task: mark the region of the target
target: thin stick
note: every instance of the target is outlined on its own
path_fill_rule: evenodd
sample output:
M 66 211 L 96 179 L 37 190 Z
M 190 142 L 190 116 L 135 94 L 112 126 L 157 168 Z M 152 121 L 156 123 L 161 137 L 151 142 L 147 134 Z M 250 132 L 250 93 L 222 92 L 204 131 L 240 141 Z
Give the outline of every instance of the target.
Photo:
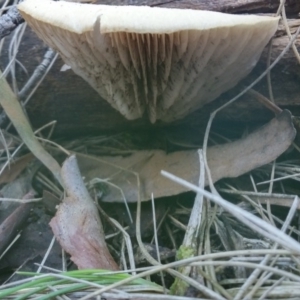
M 18 95 L 21 100 L 22 101 L 26 99 L 28 97 L 31 92 L 31 90 L 35 85 L 39 83 L 40 79 L 43 78 L 50 64 L 52 67 L 52 62 L 55 57 L 57 56 L 55 51 L 50 48 L 48 48 L 41 63 L 36 67 L 32 75 L 21 90 Z
M 141 200 L 139 195 L 137 204 L 136 223 L 136 236 L 139 247 L 146 260 L 154 266 L 163 267 L 159 262 L 152 257 L 147 250 L 144 245 L 141 238 L 140 223 L 141 225 Z M 172 275 L 177 277 L 181 279 L 181 280 L 185 280 L 188 284 L 194 287 L 209 297 L 213 299 L 220 300 L 225 300 L 225 298 L 217 293 L 209 289 L 195 280 L 180 273 L 179 272 L 172 269 L 165 270 Z M 104 289 L 101 290 L 91 294 L 93 296 L 98 295 L 105 291 Z M 137 176 L 138 186 L 139 190 L 140 188 L 140 181 L 139 176 Z M 87 299 L 89 298 L 82 298 L 82 300 Z M 106 289 L 109 290 L 110 288 Z
M 49 255 L 51 250 L 52 250 L 55 240 L 55 236 L 53 236 L 48 248 L 45 254 L 39 267 L 38 268 L 37 273 L 40 273 Z
M 287 248 L 300 254 L 300 244 L 292 238 L 281 231 L 275 227 L 272 226 L 266 222 L 254 215 L 227 201 L 221 197 L 213 194 L 190 183 L 180 178 L 165 171 L 161 171 L 161 174 L 166 177 L 173 181 L 178 183 L 198 193 L 202 193 L 206 197 L 222 207 L 227 211 L 231 213 L 237 219 L 257 232 L 270 239 L 280 244 L 282 247 Z
M 292 37 L 289 26 L 288 25 L 285 9 L 284 5 L 282 8 L 282 20 L 286 30 L 286 32 L 289 38 L 291 39 Z M 300 65 L 300 56 L 296 46 L 295 47 L 295 43 L 293 43 L 292 46 L 293 51 L 298 62 Z
M 152 208 L 153 226 L 154 234 L 155 244 L 157 259 L 159 263 L 160 265 L 161 263 L 159 248 L 159 244 L 157 234 L 156 217 L 155 209 L 155 205 L 153 193 L 151 193 L 151 200 Z M 164 292 L 166 295 L 167 291 L 167 290 L 163 274 L 161 271 L 160 273 L 162 285 L 164 289 Z
M 270 110 L 274 112 L 275 115 L 277 115 L 281 113 L 282 111 L 282 109 L 280 108 L 274 103 L 264 96 L 258 92 L 252 89 L 250 89 L 247 93 L 251 95 L 257 99 L 255 100 L 257 100 L 266 107 Z

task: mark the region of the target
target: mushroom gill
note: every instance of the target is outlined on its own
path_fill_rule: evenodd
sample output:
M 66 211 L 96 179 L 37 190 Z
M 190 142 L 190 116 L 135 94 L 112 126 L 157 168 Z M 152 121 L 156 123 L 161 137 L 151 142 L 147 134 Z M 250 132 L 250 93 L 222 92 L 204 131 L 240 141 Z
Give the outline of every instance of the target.
M 59 52 L 65 62 L 79 75 L 83 78 L 113 107 L 128 119 L 132 120 L 142 117 L 146 113 L 152 123 L 159 119 L 167 123 L 183 117 L 211 101 L 232 87 L 252 70 L 269 40 L 277 29 L 279 18 L 250 15 L 234 15 L 205 11 L 127 6 L 114 6 L 83 4 L 59 1 L 43 0 L 26 0 L 17 6 L 25 20 L 44 42 Z

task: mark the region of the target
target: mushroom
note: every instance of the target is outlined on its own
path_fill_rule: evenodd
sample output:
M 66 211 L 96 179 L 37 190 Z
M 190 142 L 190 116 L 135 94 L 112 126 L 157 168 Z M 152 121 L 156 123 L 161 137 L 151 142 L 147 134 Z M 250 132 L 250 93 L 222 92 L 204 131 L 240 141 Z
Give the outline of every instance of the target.
M 183 117 L 218 97 L 222 93 L 232 87 L 250 72 L 257 62 L 263 49 L 277 29 L 279 17 L 248 15 L 233 15 L 209 11 L 174 9 L 140 6 L 115 6 L 83 4 L 60 1 L 42 0 L 26 0 L 17 6 L 26 21 L 46 44 L 59 52 L 65 62 L 79 75 L 83 78 L 113 107 L 128 119 L 133 120 L 147 114 L 152 123 L 159 119 L 167 123 Z

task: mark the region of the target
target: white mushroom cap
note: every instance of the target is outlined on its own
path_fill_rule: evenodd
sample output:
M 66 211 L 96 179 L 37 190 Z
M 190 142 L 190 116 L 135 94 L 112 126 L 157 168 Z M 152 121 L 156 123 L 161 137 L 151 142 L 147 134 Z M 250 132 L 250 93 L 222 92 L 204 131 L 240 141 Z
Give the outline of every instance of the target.
M 146 111 L 152 123 L 159 119 L 169 122 L 181 118 L 211 101 L 233 86 L 250 72 L 257 62 L 263 49 L 277 29 L 279 18 L 250 15 L 232 15 L 207 11 L 142 7 L 144 6 L 114 6 L 83 4 L 59 1 L 43 0 L 27 0 L 20 3 L 18 7 L 23 17 L 45 43 L 59 52 L 64 60 L 76 73 L 82 77 L 105 99 L 116 109 L 128 119 L 141 118 Z

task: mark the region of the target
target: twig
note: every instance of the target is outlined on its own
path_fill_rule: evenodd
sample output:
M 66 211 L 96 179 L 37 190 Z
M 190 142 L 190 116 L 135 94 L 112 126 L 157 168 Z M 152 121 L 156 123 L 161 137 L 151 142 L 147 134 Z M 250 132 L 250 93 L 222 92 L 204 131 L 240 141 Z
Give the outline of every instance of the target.
M 264 283 L 267 279 L 273 275 L 273 273 L 271 272 L 264 271 L 259 280 L 258 279 L 256 283 L 253 287 L 253 284 L 256 280 L 258 276 L 261 271 L 257 269 L 253 271 L 254 276 L 253 277 L 253 281 L 249 283 L 248 288 L 252 287 L 246 297 L 246 299 L 251 299 L 254 297 L 255 293 Z M 298 196 L 296 196 L 287 216 L 285 221 L 281 228 L 282 232 L 285 232 L 290 225 L 291 222 L 295 214 L 299 201 L 299 200 Z M 269 261 L 271 259 L 271 255 L 266 255 L 264 259 L 260 262 L 260 265 L 266 265 Z M 276 242 L 272 249 L 276 249 L 278 248 L 278 244 Z M 271 266 L 272 266 L 276 263 L 275 259 L 271 264 Z M 247 281 L 252 277 L 252 273 L 247 280 Z M 240 299 L 237 296 L 236 299 Z
M 281 245 L 282 247 L 287 248 L 300 254 L 300 244 L 292 238 L 285 234 L 281 231 L 275 227 L 271 225 L 254 215 L 227 201 L 221 197 L 213 194 L 192 184 L 165 171 L 162 171 L 161 174 L 166 177 L 173 181 L 185 186 L 194 191 L 198 193 L 202 193 L 206 197 L 211 200 L 218 205 L 220 205 L 225 210 L 229 212 L 237 219 L 258 233 L 271 240 Z
M 191 278 L 180 273 L 179 272 L 172 269 L 167 269 L 166 271 L 171 274 L 171 275 L 179 278 L 183 281 L 186 281 L 186 283 L 192 286 L 204 294 L 213 299 L 220 300 L 224 300 L 225 298 L 219 294 L 208 288 L 202 284 Z M 147 261 L 154 266 L 163 267 L 158 261 L 151 256 L 145 247 L 142 241 L 141 236 L 141 229 L 140 231 L 141 223 L 141 200 L 139 195 L 137 204 L 136 223 L 136 236 L 138 244 L 142 253 Z M 140 188 L 140 180 L 139 176 L 137 176 L 138 184 L 139 190 Z M 91 294 L 94 295 L 92 296 L 100 294 L 105 290 L 101 291 L 101 290 L 96 293 Z
M 20 14 L 16 6 L 14 6 L 9 9 L 8 10 L 5 14 L 0 17 L 0 40 L 4 37 L 8 35 L 15 30 L 16 27 L 24 22 L 24 20 Z
M 95 202 L 97 207 L 99 211 L 106 219 L 112 226 L 116 227 L 123 236 L 123 240 L 124 240 L 126 244 L 129 262 L 131 270 L 133 270 L 132 274 L 134 275 L 136 274 L 135 269 L 136 269 L 133 252 L 133 249 L 130 237 L 127 231 L 126 232 L 126 228 L 123 228 L 120 223 L 116 220 L 108 216 L 106 213 L 96 201 Z M 107 235 L 106 238 L 107 240 Z
M 273 103 L 275 103 L 273 91 L 272 87 L 271 72 L 272 71 L 269 71 L 266 76 L 267 78 L 268 89 L 269 93 L 270 101 Z M 271 55 L 273 42 L 273 38 L 272 38 L 269 43 L 268 53 L 267 60 L 267 69 L 269 69 L 271 62 Z
M 155 266 L 143 272 L 125 279 L 117 282 L 94 292 L 88 295 L 90 296 L 81 298 L 81 300 L 91 299 L 89 298 L 93 296 L 101 295 L 105 292 L 114 288 L 116 288 L 132 281 L 138 278 L 143 277 L 154 274 L 160 271 L 187 265 L 192 263 L 195 265 L 199 265 L 199 263 L 203 265 L 207 264 L 222 265 L 241 265 L 243 264 L 247 266 L 253 268 L 259 265 L 255 264 L 242 262 L 241 263 L 230 261 L 214 261 L 225 257 L 249 255 L 249 250 L 241 250 L 239 251 L 233 251 L 213 253 L 208 254 L 194 257 L 178 261 L 163 265 Z M 284 271 L 279 269 L 273 268 L 266 266 L 260 266 L 261 269 L 273 272 L 281 276 L 284 276 L 296 282 L 300 282 L 300 277 L 290 272 Z M 259 249 L 261 250 L 251 250 L 252 255 L 262 254 L 285 255 L 289 255 L 291 254 L 289 250 Z M 219 299 L 221 298 L 215 296 L 209 299 Z M 222 297 L 221 299 L 225 299 Z
M 29 78 L 27 82 L 18 94 L 18 97 L 21 103 L 22 109 L 27 104 L 30 99 L 49 71 L 52 67 L 58 56 L 59 55 L 50 48 L 48 48 L 41 63 L 37 66 L 30 78 Z M 0 126 L 6 120 L 5 116 L 6 116 L 4 111 L 0 116 Z M 11 124 L 9 124 L 6 129 L 7 130 L 9 129 Z
M 277 115 L 282 112 L 282 109 L 280 108 L 274 103 L 264 96 L 258 92 L 252 89 L 251 89 L 246 92 L 256 98 L 256 100 L 257 100 L 266 107 L 273 112 L 274 112 L 275 115 Z
M 18 95 L 20 100 L 23 101 L 26 99 L 31 92 L 32 88 L 37 84 L 42 77 L 43 77 L 52 61 L 56 55 L 56 52 L 50 48 L 48 48 L 41 63 L 36 67 L 32 75 L 21 90 Z
M 287 20 L 285 9 L 284 5 L 282 8 L 282 18 L 284 26 L 286 30 L 286 31 L 287 34 L 290 40 L 292 37 L 289 26 Z M 294 42 L 292 45 L 292 47 L 293 51 L 296 58 L 299 64 L 300 64 L 300 56 L 296 46 Z
M 273 103 L 275 103 L 274 98 L 272 86 L 271 77 L 270 67 L 271 61 L 271 54 L 272 50 L 273 42 L 274 37 L 273 36 L 269 43 L 268 49 L 267 64 L 267 70 L 269 70 L 266 76 L 267 76 L 267 80 L 269 93 L 270 101 Z M 285 0 L 280 0 L 280 4 L 276 13 L 275 16 L 279 16 L 285 4 Z
M 56 240 L 54 236 L 53 236 L 48 248 L 43 258 L 41 263 L 40 264 L 38 268 L 37 273 L 40 273 L 42 269 L 43 268 L 46 261 L 49 256 L 50 253 Z
M 267 299 L 267 298 L 271 291 L 275 289 L 275 287 L 276 287 L 280 284 L 285 280 L 285 277 L 281 277 L 280 279 L 276 281 L 273 285 L 269 286 L 265 291 L 259 298 L 258 300 L 262 300 Z M 271 274 L 273 273 L 268 273 Z
M 199 230 L 201 224 L 201 220 L 203 203 L 203 195 L 197 193 L 191 213 L 184 239 L 182 244 L 177 252 L 177 259 L 181 259 L 195 256 L 197 252 L 198 247 L 197 243 Z M 183 296 L 186 293 L 188 286 L 185 281 L 184 283 L 177 277 L 171 288 L 172 294 Z M 205 182 L 205 170 L 204 163 L 203 154 L 202 150 L 198 150 L 200 167 L 199 165 L 199 187 L 204 188 Z M 189 276 L 191 270 L 191 266 L 187 266 L 179 270 L 182 274 Z
M 154 196 L 152 192 L 151 197 L 152 211 L 153 227 L 155 244 L 155 248 L 158 262 L 161 264 L 161 260 L 160 255 L 158 238 L 157 233 L 157 229 L 156 220 L 157 222 L 156 216 L 155 205 Z M 162 285 L 164 289 L 164 293 L 166 293 L 167 290 L 163 274 L 161 271 L 160 273 Z

